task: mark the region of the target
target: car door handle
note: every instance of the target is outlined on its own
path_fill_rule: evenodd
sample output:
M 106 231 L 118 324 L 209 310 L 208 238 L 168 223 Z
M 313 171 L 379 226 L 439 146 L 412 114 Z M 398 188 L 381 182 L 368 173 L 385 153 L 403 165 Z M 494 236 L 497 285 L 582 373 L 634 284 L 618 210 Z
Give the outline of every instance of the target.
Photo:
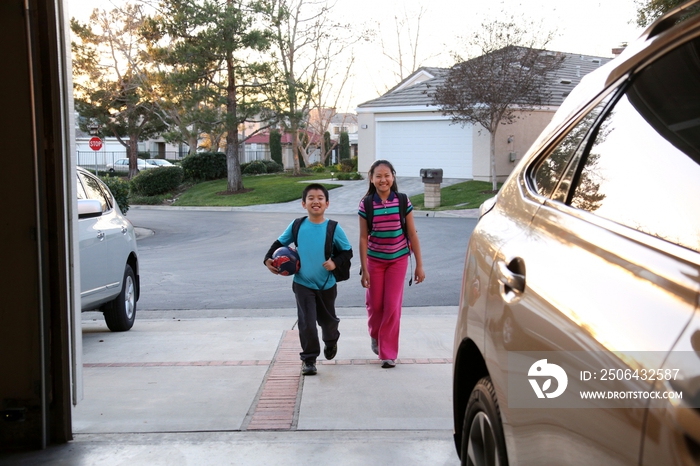
M 122 226 L 121 229 L 122 234 L 126 234 L 128 230 L 126 227 L 127 226 Z
M 504 261 L 498 261 L 497 268 L 498 280 L 508 289 L 505 291 L 512 291 L 519 295 L 523 293 L 525 289 L 525 277 L 524 275 L 513 272 Z M 515 262 L 511 260 L 511 264 Z
M 105 233 L 102 231 L 98 230 L 97 234 L 97 238 L 101 241 L 103 241 L 105 237 Z

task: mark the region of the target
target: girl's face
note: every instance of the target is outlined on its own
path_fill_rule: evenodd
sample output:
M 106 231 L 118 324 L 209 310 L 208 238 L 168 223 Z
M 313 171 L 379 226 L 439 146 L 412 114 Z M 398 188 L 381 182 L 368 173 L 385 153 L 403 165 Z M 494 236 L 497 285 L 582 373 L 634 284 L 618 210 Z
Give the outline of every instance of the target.
M 394 177 L 390 168 L 385 165 L 381 164 L 376 166 L 373 172 L 371 180 L 377 191 L 380 195 L 384 194 L 388 195 L 394 182 Z

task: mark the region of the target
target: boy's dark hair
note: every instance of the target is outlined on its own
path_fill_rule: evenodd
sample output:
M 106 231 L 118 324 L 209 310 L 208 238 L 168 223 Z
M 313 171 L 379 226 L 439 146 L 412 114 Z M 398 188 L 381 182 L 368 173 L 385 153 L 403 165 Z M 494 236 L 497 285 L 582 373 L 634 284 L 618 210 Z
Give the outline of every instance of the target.
M 324 194 L 326 201 L 329 201 L 329 193 L 327 188 L 321 184 L 317 183 L 312 183 L 305 187 L 302 194 L 302 199 L 305 203 L 306 202 L 306 198 L 309 191 L 312 190 L 321 190 Z

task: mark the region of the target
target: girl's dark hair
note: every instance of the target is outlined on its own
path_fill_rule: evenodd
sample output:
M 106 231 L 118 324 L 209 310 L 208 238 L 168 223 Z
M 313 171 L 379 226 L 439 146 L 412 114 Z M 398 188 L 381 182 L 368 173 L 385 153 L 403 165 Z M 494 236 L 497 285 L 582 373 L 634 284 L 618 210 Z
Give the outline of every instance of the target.
M 393 166 L 389 161 L 385 160 L 376 160 L 371 166 L 368 172 L 369 186 L 368 190 L 365 195 L 365 197 L 376 193 L 376 188 L 372 182 L 372 178 L 375 170 L 379 165 L 384 165 L 389 168 L 392 174 L 393 178 L 393 183 L 390 189 L 398 194 L 398 185 L 396 179 L 396 174 L 395 170 Z

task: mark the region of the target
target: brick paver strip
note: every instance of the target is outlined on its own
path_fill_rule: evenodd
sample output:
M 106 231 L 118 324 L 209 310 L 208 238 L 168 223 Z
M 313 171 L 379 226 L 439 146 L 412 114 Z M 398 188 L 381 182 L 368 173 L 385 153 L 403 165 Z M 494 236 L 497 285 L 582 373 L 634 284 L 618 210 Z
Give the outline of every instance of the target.
M 108 367 L 169 367 L 176 366 L 180 367 L 201 366 L 261 366 L 270 365 L 273 361 L 265 360 L 233 360 L 229 361 L 207 361 L 151 362 L 123 363 L 116 362 L 106 363 L 84 363 L 83 366 L 87 368 Z M 298 357 L 299 350 L 298 348 L 289 355 L 291 362 L 287 362 L 276 367 L 276 371 L 268 376 L 268 383 L 275 383 L 279 380 L 284 381 L 290 381 L 289 377 L 295 376 L 297 385 L 300 372 L 301 363 Z M 381 360 L 375 359 L 342 359 L 329 361 L 323 360 L 319 360 L 316 365 L 355 365 L 380 364 Z M 407 359 L 397 359 L 398 364 L 452 364 L 452 358 Z M 294 384 L 294 379 L 290 382 Z M 276 361 L 280 360 L 279 356 Z
M 286 332 L 281 342 L 276 355 L 272 362 L 250 421 L 246 430 L 291 430 L 297 406 L 297 397 L 301 375 L 301 362 L 299 358 L 300 346 L 298 332 L 290 330 Z

